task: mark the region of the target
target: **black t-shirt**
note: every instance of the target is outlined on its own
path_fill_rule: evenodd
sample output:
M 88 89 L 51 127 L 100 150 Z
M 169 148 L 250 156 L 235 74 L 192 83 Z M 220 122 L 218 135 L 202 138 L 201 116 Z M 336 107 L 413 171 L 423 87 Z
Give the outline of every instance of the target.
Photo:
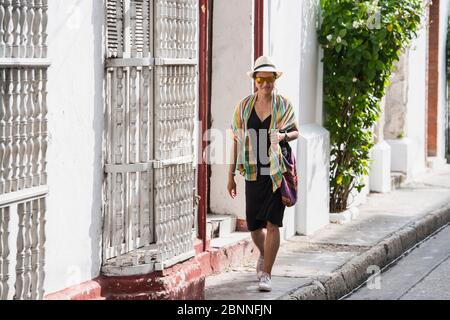
M 248 120 L 247 127 L 251 136 L 252 146 L 252 150 L 257 160 L 258 173 L 260 171 L 259 168 L 265 168 L 270 167 L 269 155 L 270 143 L 270 134 L 269 130 L 272 116 L 271 115 L 262 121 L 258 116 L 255 109 L 254 107 Z M 265 151 L 259 152 L 260 148 L 264 148 Z

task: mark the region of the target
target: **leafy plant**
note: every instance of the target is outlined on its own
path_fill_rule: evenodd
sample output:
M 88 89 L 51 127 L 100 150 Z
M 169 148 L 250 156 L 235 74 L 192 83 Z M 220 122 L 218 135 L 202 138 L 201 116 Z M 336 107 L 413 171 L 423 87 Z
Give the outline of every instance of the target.
M 394 63 L 399 60 L 402 50 L 407 47 L 420 27 L 426 3 L 421 0 L 374 0 L 370 1 L 352 0 L 321 0 L 322 14 L 322 23 L 319 32 L 319 41 L 324 51 L 324 88 L 325 126 L 330 131 L 331 137 L 330 208 L 332 212 L 341 212 L 347 209 L 349 195 L 355 188 L 359 193 L 364 187 L 364 176 L 369 175 L 370 151 L 374 144 L 373 128 L 380 115 L 379 103 L 385 94 L 385 88 L 390 84 L 389 79 L 394 69 Z

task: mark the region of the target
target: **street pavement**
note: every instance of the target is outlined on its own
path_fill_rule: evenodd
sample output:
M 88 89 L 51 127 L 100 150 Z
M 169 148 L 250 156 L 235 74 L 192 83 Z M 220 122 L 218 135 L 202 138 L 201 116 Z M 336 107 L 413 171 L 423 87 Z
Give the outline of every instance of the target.
M 358 287 L 372 274 L 373 270 L 380 269 L 401 255 L 406 251 L 444 225 L 450 222 L 450 164 L 442 168 L 422 175 L 412 182 L 399 189 L 387 194 L 370 194 L 366 203 L 359 206 L 360 214 L 358 218 L 345 225 L 331 224 L 311 236 L 297 236 L 282 243 L 274 268 L 272 281 L 273 291 L 268 293 L 257 292 L 257 282 L 255 270 L 255 261 L 238 268 L 231 268 L 219 274 L 210 276 L 206 279 L 205 298 L 209 300 L 219 300 L 330 299 L 339 299 Z M 448 261 L 436 270 L 444 275 Z
M 450 227 L 448 226 L 420 245 L 398 261 L 384 272 L 371 278 L 361 289 L 348 296 L 345 300 L 450 300 Z

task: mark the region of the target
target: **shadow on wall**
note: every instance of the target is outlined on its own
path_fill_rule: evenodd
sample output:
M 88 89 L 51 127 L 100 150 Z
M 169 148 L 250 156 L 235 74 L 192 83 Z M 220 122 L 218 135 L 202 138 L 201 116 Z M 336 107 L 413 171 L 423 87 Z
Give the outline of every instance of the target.
M 102 220 L 102 209 L 103 161 L 102 153 L 103 129 L 105 125 L 103 107 L 103 85 L 104 81 L 103 48 L 103 43 L 104 9 L 102 1 L 92 1 L 92 12 L 91 21 L 94 38 L 94 48 L 93 52 L 95 93 L 93 99 L 94 113 L 94 117 L 92 125 L 95 134 L 94 155 L 93 163 L 94 165 L 92 206 L 91 211 L 91 222 L 89 231 L 89 235 L 91 240 L 91 277 L 94 278 L 99 275 L 102 262 L 102 255 L 101 251 L 103 218 Z

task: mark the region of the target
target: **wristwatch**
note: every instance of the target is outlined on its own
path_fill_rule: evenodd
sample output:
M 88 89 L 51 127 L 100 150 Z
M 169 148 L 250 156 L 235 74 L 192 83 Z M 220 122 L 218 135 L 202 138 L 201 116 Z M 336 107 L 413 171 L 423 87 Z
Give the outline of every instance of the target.
M 288 135 L 285 131 L 284 136 L 283 142 L 284 140 L 284 142 L 288 142 L 287 138 L 288 140 Z

